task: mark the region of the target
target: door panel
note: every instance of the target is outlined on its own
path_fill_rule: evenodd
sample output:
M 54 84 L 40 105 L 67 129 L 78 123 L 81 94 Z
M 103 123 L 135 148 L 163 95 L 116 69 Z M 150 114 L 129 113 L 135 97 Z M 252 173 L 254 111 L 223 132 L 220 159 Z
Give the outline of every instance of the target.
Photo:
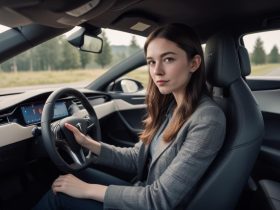
M 116 111 L 112 114 L 101 120 L 101 125 L 103 137 L 103 141 L 117 146 L 123 146 L 127 147 L 132 146 L 139 141 L 138 137 L 143 128 L 143 120 L 146 114 L 146 106 L 144 103 L 144 98 L 145 98 L 144 94 L 126 94 L 114 93 L 110 96 L 114 99 Z
M 258 180 L 263 179 L 271 179 L 276 181 L 280 181 L 280 89 L 278 89 L 280 86 L 280 80 L 275 79 L 271 80 L 265 79 L 261 80 L 251 79 L 247 79 L 248 83 L 259 105 L 263 115 L 265 128 L 265 133 L 263 141 L 261 148 L 261 151 L 254 168 L 253 173 L 254 178 Z
M 112 93 L 112 97 L 114 105 L 114 112 L 108 116 L 104 117 L 100 120 L 100 124 L 102 132 L 102 142 L 117 146 L 124 147 L 132 147 L 135 143 L 139 141 L 139 134 L 143 129 L 142 125 L 142 121 L 146 113 L 146 106 L 144 103 L 144 94 L 139 95 L 133 94 L 129 95 L 125 95 L 118 93 Z M 100 170 L 113 175 L 122 179 L 129 181 L 135 176 L 135 174 L 125 173 L 117 169 L 112 170 L 111 168 L 104 166 L 95 165 L 91 166 L 98 170 Z M 137 98 L 136 100 L 133 98 Z

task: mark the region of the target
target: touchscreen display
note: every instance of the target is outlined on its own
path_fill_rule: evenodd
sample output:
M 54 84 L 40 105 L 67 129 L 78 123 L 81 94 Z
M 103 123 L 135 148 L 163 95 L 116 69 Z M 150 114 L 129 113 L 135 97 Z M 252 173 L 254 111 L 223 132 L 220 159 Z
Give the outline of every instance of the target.
M 40 122 L 44 104 L 30 104 L 32 105 L 21 106 L 21 109 L 25 123 L 28 124 L 32 124 Z M 54 114 L 53 119 L 56 119 L 68 116 L 68 113 L 67 108 L 64 102 L 56 102 L 55 105 L 54 110 Z

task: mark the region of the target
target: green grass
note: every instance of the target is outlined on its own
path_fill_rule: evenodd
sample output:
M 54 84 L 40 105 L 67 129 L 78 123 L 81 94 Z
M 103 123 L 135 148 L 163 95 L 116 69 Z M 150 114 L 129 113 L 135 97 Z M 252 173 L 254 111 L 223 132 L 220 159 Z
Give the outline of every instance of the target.
M 15 72 L 9 73 L 0 71 L 0 77 L 1 81 L 0 84 L 0 88 L 5 88 L 27 86 L 41 85 L 56 84 L 71 83 L 80 82 L 89 83 L 94 80 L 106 71 L 101 69 L 93 69 L 89 70 L 74 70 L 52 71 L 45 71 L 23 72 Z M 252 65 L 252 71 L 251 76 L 261 76 L 266 74 L 270 72 L 276 68 L 280 68 L 280 64 L 266 64 L 262 65 Z M 142 67 L 124 76 L 140 81 L 146 88 L 148 81 L 148 72 L 147 67 Z
M 105 70 L 97 70 L 93 69 L 95 70 L 73 70 L 53 71 L 19 72 L 14 72 L 10 73 L 4 72 L 0 72 L 1 83 L 0 84 L 0 88 L 16 87 L 23 86 L 43 85 L 50 84 L 72 83 L 77 82 L 91 82 L 105 72 L 103 71 Z
M 107 70 L 97 69 L 90 70 L 74 70 L 52 71 L 45 71 L 23 72 L 13 72 L 9 73 L 0 71 L 0 77 L 1 79 L 0 88 L 20 87 L 25 86 L 45 85 L 52 84 L 60 84 L 80 82 L 89 83 L 91 82 L 104 73 Z M 124 76 L 140 81 L 146 88 L 148 81 L 148 72 L 146 68 L 139 68 L 132 72 Z
M 264 76 L 272 71 L 273 69 L 280 68 L 280 64 L 265 64 L 261 65 L 252 65 L 251 68 L 251 72 L 250 76 Z

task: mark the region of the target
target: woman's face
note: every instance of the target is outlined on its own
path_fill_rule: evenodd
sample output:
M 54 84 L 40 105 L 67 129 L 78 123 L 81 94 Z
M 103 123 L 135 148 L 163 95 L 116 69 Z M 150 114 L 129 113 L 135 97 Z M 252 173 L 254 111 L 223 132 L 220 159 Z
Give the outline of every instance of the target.
M 192 61 L 188 60 L 186 52 L 180 48 L 173 42 L 163 38 L 156 38 L 150 42 L 147 48 L 146 58 L 149 69 L 149 72 L 153 81 L 159 89 L 160 93 L 165 94 L 173 93 L 177 103 L 180 97 L 184 97 L 185 93 L 185 89 L 191 77 L 191 73 L 195 71 L 199 67 L 194 66 Z

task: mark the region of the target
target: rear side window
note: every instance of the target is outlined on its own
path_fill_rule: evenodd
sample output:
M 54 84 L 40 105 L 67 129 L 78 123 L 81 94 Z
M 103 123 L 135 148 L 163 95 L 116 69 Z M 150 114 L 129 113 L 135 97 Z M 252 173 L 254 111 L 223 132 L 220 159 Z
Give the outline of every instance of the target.
M 251 34 L 245 35 L 243 39 L 245 46 L 250 56 L 251 69 L 251 73 L 249 77 L 280 77 L 280 29 L 275 31 L 270 31 Z

